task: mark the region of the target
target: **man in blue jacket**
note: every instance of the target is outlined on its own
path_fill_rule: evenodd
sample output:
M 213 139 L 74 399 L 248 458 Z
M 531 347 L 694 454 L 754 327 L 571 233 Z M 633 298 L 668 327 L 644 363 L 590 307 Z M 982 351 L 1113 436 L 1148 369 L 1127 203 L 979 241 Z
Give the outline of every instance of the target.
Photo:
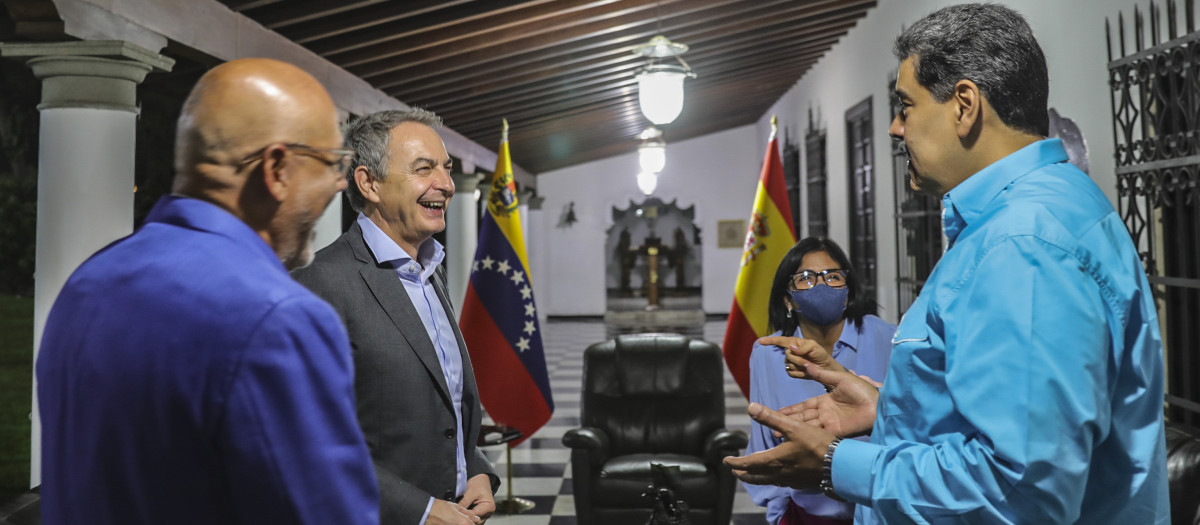
M 725 461 L 747 482 L 822 488 L 826 494 L 858 503 L 855 523 L 1168 523 L 1169 515 L 1164 438 L 1162 347 L 1152 294 L 1130 235 L 1103 192 L 1086 175 L 1071 165 L 1060 140 L 1044 140 L 1048 130 L 1048 77 L 1045 59 L 1024 18 L 995 3 L 945 7 L 910 26 L 897 40 L 893 51 L 901 61 L 895 92 L 902 106 L 888 132 L 908 148 L 911 187 L 941 197 L 948 248 L 897 329 L 887 380 L 880 391 L 850 374 L 822 370 L 815 356 L 807 371 L 834 391 L 802 404 L 791 413 L 823 430 L 752 404 L 749 411 L 756 420 L 783 432 L 789 442 L 769 451 Z M 841 437 L 871 432 L 871 442 L 841 441 Z
M 310 261 L 313 226 L 329 202 L 345 185 L 340 170 L 346 162 L 334 104 L 318 81 L 294 66 L 272 60 L 248 59 L 225 63 L 204 75 L 186 101 L 178 125 L 174 194 L 161 198 L 139 231 L 102 249 L 79 267 L 61 290 L 47 321 L 37 364 L 38 392 L 43 428 L 42 520 L 47 524 L 213 523 L 368 524 L 378 523 L 378 496 L 367 447 L 356 423 L 351 358 L 347 334 L 330 306 L 290 278 L 287 270 Z

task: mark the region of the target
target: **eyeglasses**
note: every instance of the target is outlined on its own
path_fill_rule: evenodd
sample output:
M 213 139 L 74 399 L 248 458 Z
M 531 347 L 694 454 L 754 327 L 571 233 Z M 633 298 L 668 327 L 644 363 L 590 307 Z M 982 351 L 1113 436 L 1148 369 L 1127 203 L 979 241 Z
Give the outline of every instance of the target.
M 836 269 L 828 269 L 823 271 L 817 272 L 806 270 L 800 272 L 793 275 L 792 280 L 793 287 L 797 290 L 805 290 L 810 289 L 817 285 L 818 281 L 822 280 L 829 286 L 833 288 L 843 288 L 847 286 L 847 278 L 848 270 Z
M 284 148 L 297 154 L 313 158 L 336 170 L 340 174 L 344 173 L 349 166 L 355 150 L 336 148 L 317 148 L 300 143 L 282 143 Z M 273 144 L 269 144 L 245 157 L 237 166 L 243 166 L 260 159 Z M 331 154 L 337 157 L 332 160 L 328 159 Z

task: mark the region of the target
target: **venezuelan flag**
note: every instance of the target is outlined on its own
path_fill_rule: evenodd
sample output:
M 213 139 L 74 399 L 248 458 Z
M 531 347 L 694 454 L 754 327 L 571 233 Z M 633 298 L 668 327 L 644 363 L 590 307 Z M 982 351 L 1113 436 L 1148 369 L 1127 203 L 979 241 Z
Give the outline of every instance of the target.
M 474 368 L 482 405 L 495 422 L 520 429 L 523 437 L 508 444 L 514 448 L 550 420 L 554 408 L 548 377 L 540 328 L 533 293 L 507 139 L 508 125 L 505 120 L 496 167 L 487 197 L 487 211 L 481 221 L 479 239 L 459 324 Z

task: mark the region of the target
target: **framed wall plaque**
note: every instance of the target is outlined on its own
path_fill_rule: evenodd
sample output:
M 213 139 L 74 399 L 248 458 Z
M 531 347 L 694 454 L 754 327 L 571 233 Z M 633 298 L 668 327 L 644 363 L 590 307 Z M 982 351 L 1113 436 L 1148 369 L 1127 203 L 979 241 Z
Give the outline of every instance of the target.
M 718 248 L 743 248 L 747 228 L 745 219 L 736 219 L 734 220 L 717 220 L 717 244 Z

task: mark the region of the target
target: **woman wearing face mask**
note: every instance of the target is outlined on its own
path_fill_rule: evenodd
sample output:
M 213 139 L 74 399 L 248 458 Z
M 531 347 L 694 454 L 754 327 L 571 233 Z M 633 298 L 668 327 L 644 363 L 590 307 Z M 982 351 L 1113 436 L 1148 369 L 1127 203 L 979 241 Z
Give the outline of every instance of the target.
M 750 400 L 777 410 L 825 393 L 823 385 L 809 379 L 802 365 L 808 361 L 830 369 L 844 368 L 882 382 L 886 372 L 895 326 L 875 316 L 877 304 L 866 296 L 848 258 L 837 244 L 826 238 L 810 237 L 801 240 L 785 255 L 776 273 L 770 294 L 769 321 L 773 334 L 756 341 L 750 360 Z M 747 490 L 757 505 L 767 507 L 768 522 L 781 525 L 848 524 L 853 520 L 854 504 L 829 499 L 818 491 L 803 491 L 773 486 L 746 485 Z M 782 442 L 768 428 L 753 422 L 747 454 L 771 448 Z

